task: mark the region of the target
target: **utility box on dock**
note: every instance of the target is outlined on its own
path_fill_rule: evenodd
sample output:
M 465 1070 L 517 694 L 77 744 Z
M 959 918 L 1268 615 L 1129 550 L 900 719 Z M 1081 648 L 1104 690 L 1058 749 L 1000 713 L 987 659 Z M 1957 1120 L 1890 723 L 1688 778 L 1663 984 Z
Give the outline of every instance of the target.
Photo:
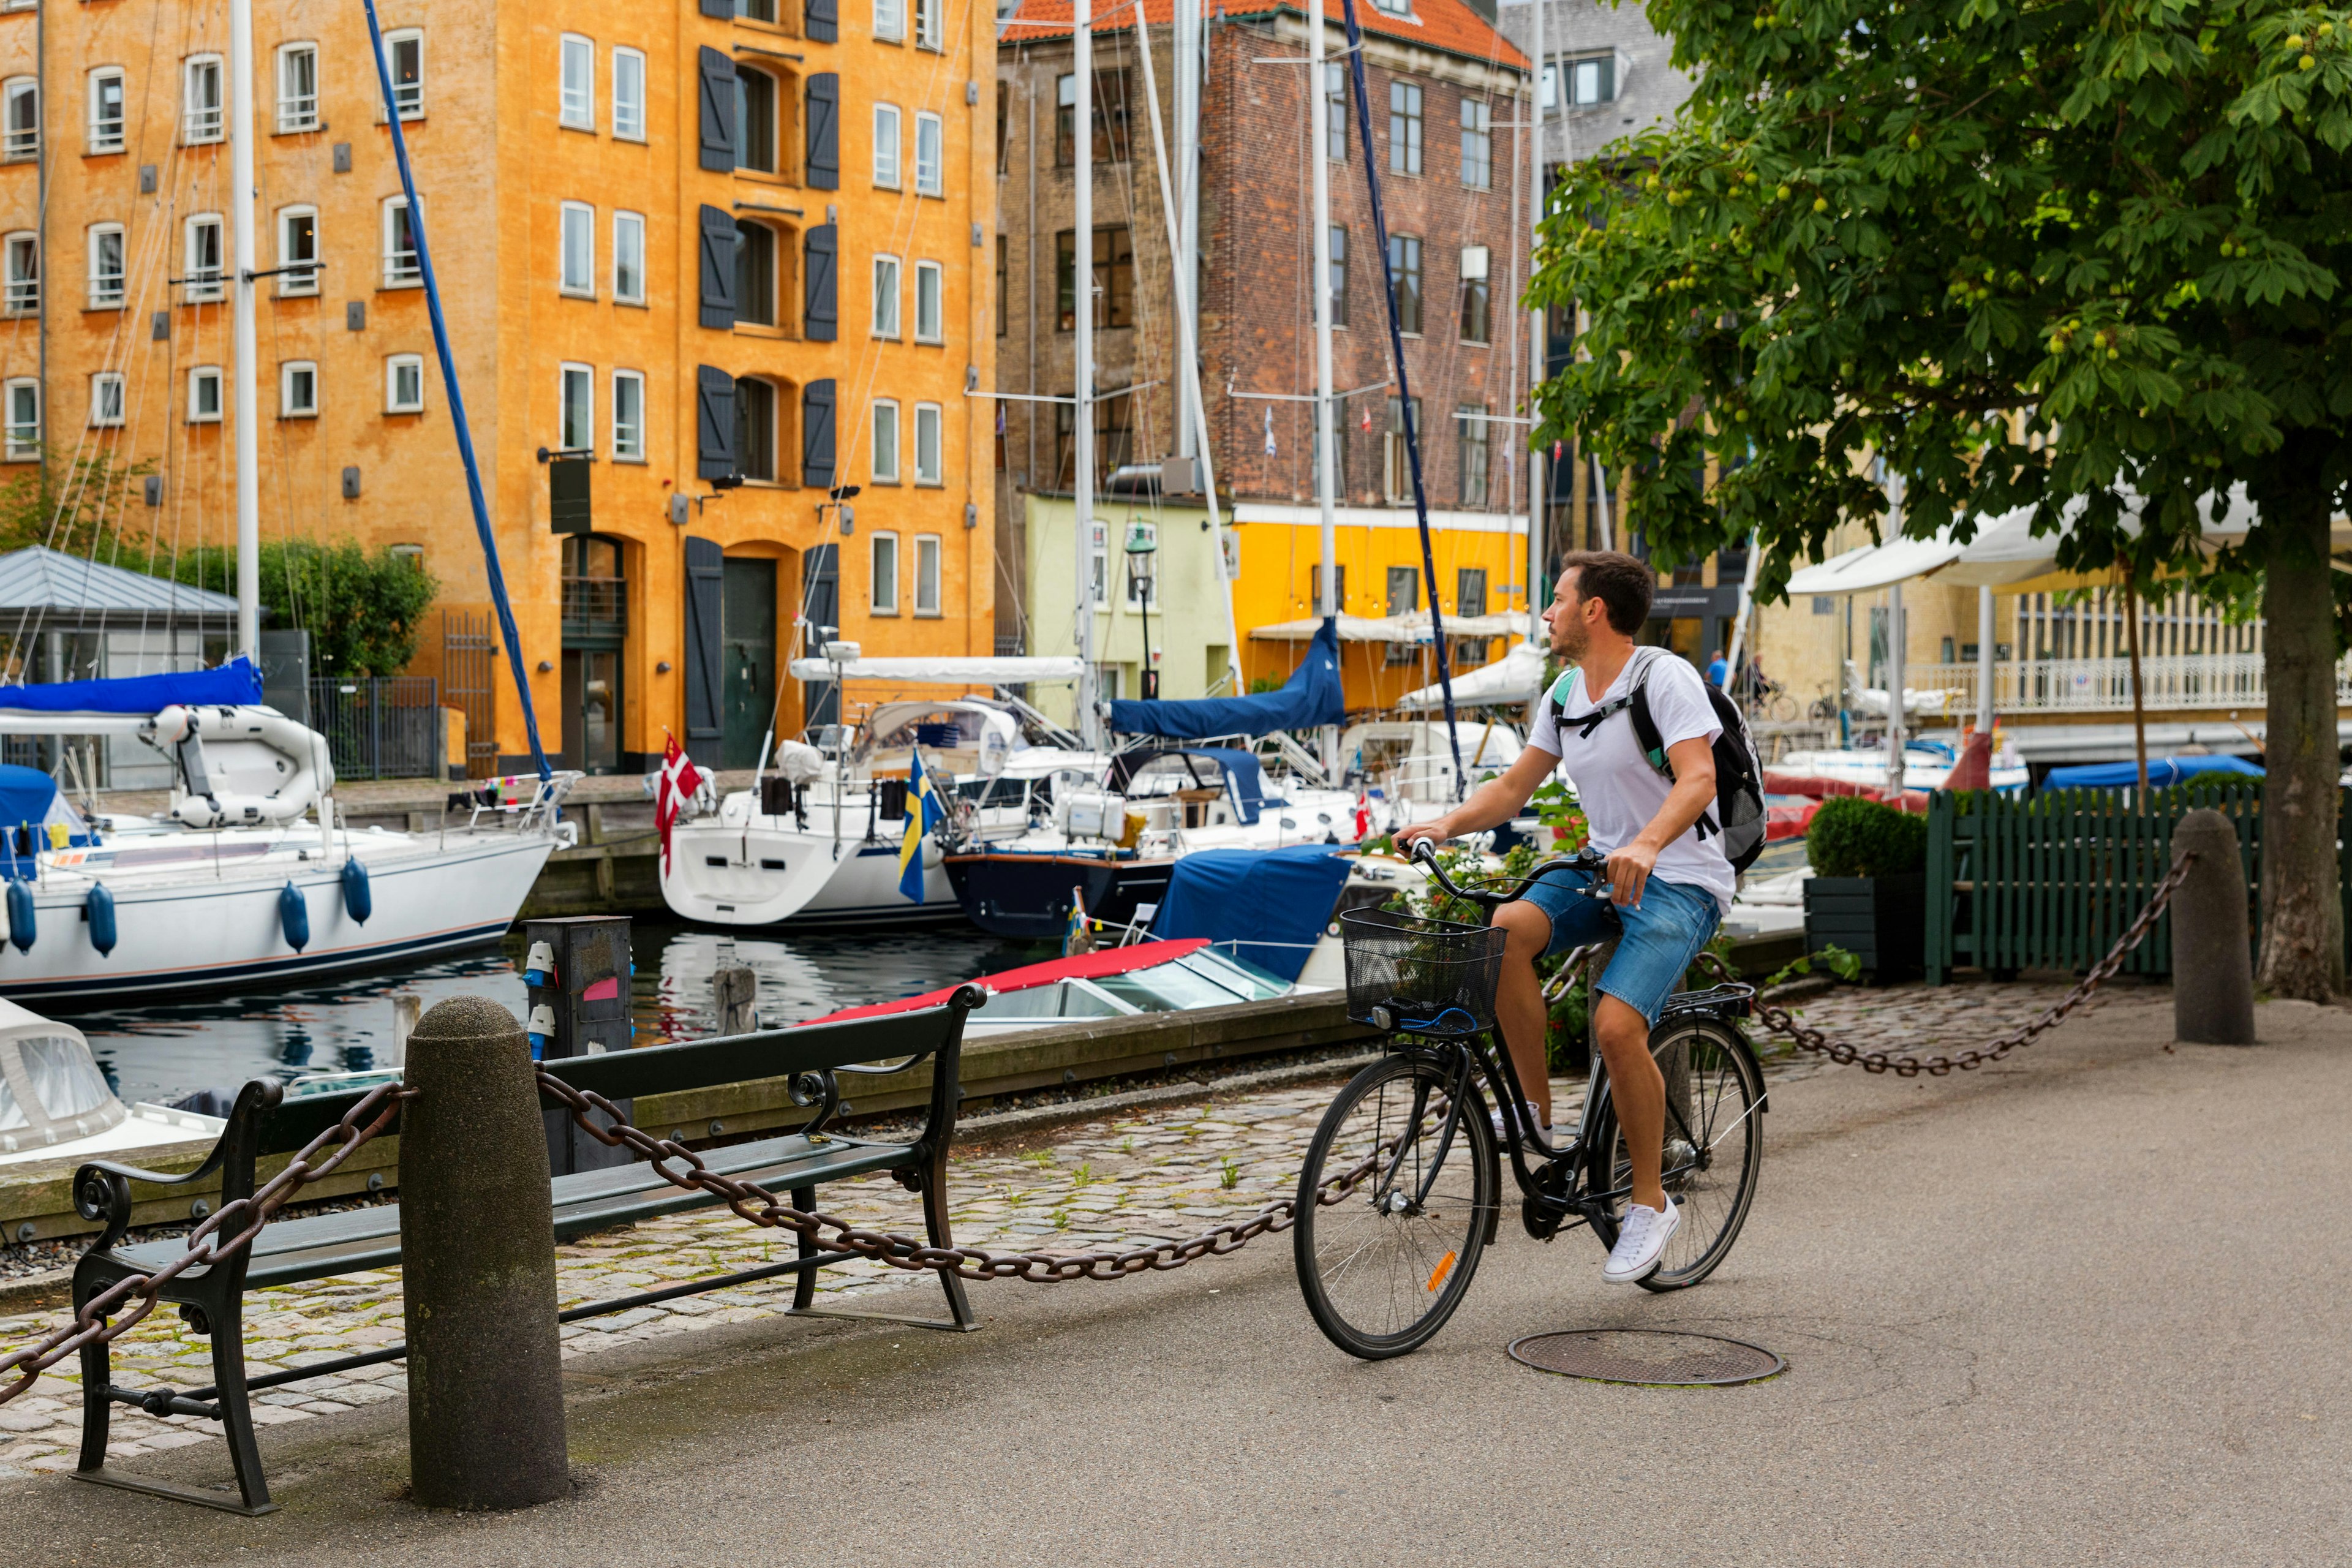
M 525 922 L 528 1029 L 533 1059 L 548 1060 L 626 1049 L 632 1044 L 630 919 L 596 916 L 533 920 Z M 551 1171 L 556 1175 L 626 1165 L 635 1158 L 624 1148 L 608 1147 L 579 1130 L 566 1112 L 546 1110 Z M 624 1100 L 620 1109 L 630 1113 L 633 1105 Z

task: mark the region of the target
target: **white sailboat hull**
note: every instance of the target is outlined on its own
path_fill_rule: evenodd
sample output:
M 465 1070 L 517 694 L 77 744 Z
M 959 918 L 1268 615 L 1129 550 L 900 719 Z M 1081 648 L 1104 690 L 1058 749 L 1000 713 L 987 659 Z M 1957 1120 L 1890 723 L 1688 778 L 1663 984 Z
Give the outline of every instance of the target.
M 367 868 L 373 909 L 364 924 L 348 911 L 341 880 L 342 853 L 328 860 L 313 847 L 304 859 L 291 838 L 284 849 L 220 863 L 217 877 L 195 871 L 144 882 L 136 874 L 102 876 L 113 900 L 118 943 L 104 956 L 94 947 L 84 905 L 92 878 L 61 866 L 29 884 L 37 917 L 30 951 L 0 946 L 0 994 L 17 1001 L 64 998 L 103 1000 L 228 986 L 364 967 L 494 942 L 509 929 L 555 844 L 544 832 L 487 831 L 430 839 L 387 834 L 338 835 L 338 847 Z M 290 882 L 305 900 L 310 938 L 299 952 L 288 942 L 280 910 L 280 892 Z M 114 842 L 129 848 L 155 842 L 131 837 Z M 316 847 L 315 833 L 298 835 Z
M 828 832 L 802 831 L 784 819 L 759 816 L 749 826 L 727 826 L 717 820 L 674 826 L 670 862 L 661 879 L 665 902 L 680 918 L 709 924 L 744 927 L 786 924 L 897 923 L 930 918 L 957 919 L 961 912 L 935 839 L 922 846 L 925 899 L 919 903 L 902 897 L 898 839 L 845 837 L 837 843 Z M 813 830 L 820 813 L 811 812 Z

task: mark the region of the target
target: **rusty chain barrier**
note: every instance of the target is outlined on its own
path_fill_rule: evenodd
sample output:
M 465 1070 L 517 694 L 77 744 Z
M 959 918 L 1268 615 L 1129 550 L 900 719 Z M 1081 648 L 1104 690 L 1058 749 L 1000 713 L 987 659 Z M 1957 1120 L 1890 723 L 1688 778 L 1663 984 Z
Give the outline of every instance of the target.
M 153 1310 L 161 1287 L 193 1267 L 221 1267 L 247 1251 L 271 1217 L 308 1183 L 330 1174 L 389 1124 L 400 1103 L 413 1094 L 390 1082 L 370 1091 L 336 1123 L 321 1131 L 252 1195 L 224 1204 L 193 1229 L 185 1254 L 152 1274 L 127 1276 L 83 1305 L 71 1322 L 36 1344 L 0 1358 L 0 1377 L 14 1375 L 14 1381 L 0 1389 L 0 1405 L 32 1387 L 41 1373 L 85 1348 L 111 1342 L 140 1323 Z M 77 1194 L 77 1204 L 88 1219 L 96 1205 Z M 226 1241 L 217 1239 L 234 1226 L 243 1226 Z M 133 1302 L 119 1320 L 110 1316 Z M 331 1146 L 334 1152 L 318 1160 Z
M 1866 1050 L 1831 1038 L 1799 1021 L 1791 1012 L 1757 997 L 1754 1010 L 1769 1029 L 1839 1065 L 1860 1065 L 1869 1073 L 1891 1073 L 1906 1079 L 1926 1074 L 1934 1078 L 1973 1069 L 2000 1059 L 2071 1016 L 2119 971 L 2127 955 L 2145 939 L 2183 881 L 2197 856 L 2184 854 L 2104 958 L 2057 1003 L 2032 1020 L 1999 1037 L 1984 1047 L 1969 1048 L 1951 1056 L 1895 1056 L 1883 1050 Z M 1700 963 L 1719 979 L 1738 983 L 1739 978 L 1717 954 L 1702 953 Z

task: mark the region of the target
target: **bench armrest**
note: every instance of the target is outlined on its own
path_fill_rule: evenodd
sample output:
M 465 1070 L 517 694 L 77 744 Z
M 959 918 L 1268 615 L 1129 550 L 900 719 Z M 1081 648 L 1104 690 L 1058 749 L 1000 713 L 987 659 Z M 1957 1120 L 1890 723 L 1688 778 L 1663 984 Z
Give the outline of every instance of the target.
M 283 1087 L 274 1080 L 249 1080 L 240 1090 L 220 1138 L 199 1165 L 179 1175 L 153 1172 L 111 1161 L 97 1160 L 84 1163 L 76 1171 L 72 1187 L 77 1212 L 86 1220 L 104 1220 L 107 1228 L 90 1250 L 108 1251 L 130 1226 L 132 1210 L 130 1184 L 132 1181 L 161 1186 L 184 1185 L 205 1180 L 236 1161 L 242 1169 L 227 1171 L 224 1182 L 225 1201 L 236 1186 L 249 1194 L 253 1185 L 253 1165 L 261 1120 L 282 1100 Z
M 958 988 L 947 1004 L 952 1010 L 948 1036 L 930 1053 L 934 1058 L 930 1104 L 923 1131 L 917 1141 L 918 1161 L 936 1163 L 943 1173 L 947 1151 L 951 1144 L 961 1098 L 960 1073 L 963 1025 L 970 1013 L 985 1004 L 987 994 L 981 987 L 968 984 Z

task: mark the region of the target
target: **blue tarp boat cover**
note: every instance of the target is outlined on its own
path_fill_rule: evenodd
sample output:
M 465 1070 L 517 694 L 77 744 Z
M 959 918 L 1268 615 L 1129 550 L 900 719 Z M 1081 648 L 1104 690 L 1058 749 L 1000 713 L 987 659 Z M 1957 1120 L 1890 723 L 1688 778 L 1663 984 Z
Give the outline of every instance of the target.
M 2150 787 L 2165 787 L 2200 773 L 2263 777 L 2265 770 L 2242 758 L 2221 754 L 2151 759 L 2147 764 Z M 2093 787 L 2133 787 L 2137 784 L 2137 763 L 2126 762 L 2055 768 L 2044 778 L 2043 789 Z
M 205 670 L 0 688 L 0 709 L 44 712 L 84 712 L 152 715 L 171 705 L 255 705 L 263 701 L 261 674 L 249 659 L 241 656 L 221 666 Z
M 1231 748 L 1192 747 L 1141 750 L 1122 753 L 1114 760 L 1110 774 L 1111 786 L 1123 792 L 1146 764 L 1163 757 L 1196 758 L 1212 763 L 1229 777 L 1232 796 L 1240 821 L 1245 825 L 1256 825 L 1265 805 L 1286 804 L 1265 795 L 1262 765 L 1253 752 Z M 1209 787 L 1211 777 L 1201 776 L 1202 787 Z M 1199 777 L 1202 771 L 1195 767 L 1192 771 Z
M 60 795 L 51 775 L 35 767 L 0 763 L 0 877 L 26 880 L 37 876 L 37 852 L 47 847 L 89 847 L 94 842 L 82 817 Z
M 1352 863 L 1336 846 L 1300 845 L 1268 850 L 1204 849 L 1180 858 L 1150 931 L 1155 939 L 1204 937 L 1215 943 L 1232 942 L 1236 956 L 1294 983 L 1329 920 Z
M 1339 672 L 1336 622 L 1328 618 L 1308 645 L 1303 660 L 1281 689 L 1268 693 L 1189 700 L 1121 700 L 1111 702 L 1110 728 L 1117 732 L 1191 740 L 1229 735 L 1255 735 L 1344 722 L 1345 710 Z

